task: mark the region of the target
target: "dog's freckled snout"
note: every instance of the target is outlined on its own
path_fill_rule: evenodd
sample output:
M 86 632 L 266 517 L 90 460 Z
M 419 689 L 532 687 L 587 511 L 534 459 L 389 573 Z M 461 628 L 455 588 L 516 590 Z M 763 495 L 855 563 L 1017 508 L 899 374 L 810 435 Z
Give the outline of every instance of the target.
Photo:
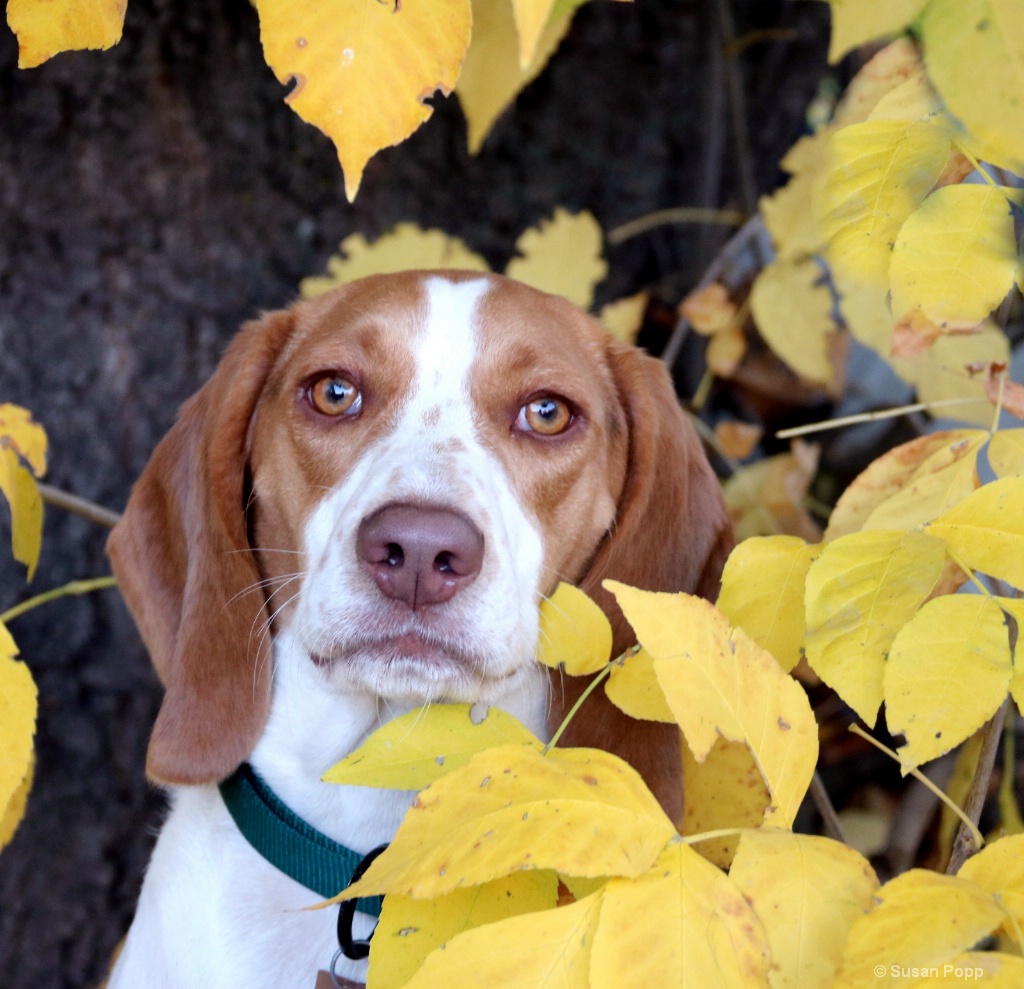
M 443 603 L 473 581 L 480 572 L 484 550 L 484 538 L 477 526 L 459 512 L 450 509 L 392 502 L 362 520 L 357 534 L 356 551 L 360 564 L 385 596 L 404 603 L 414 610 L 426 605 Z

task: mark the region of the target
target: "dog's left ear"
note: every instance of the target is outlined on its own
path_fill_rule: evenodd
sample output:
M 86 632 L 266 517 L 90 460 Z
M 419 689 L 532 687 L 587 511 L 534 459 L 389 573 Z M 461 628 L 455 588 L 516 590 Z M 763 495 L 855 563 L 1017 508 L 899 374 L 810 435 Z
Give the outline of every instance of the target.
M 210 381 L 183 406 L 177 422 L 158 446 L 134 487 L 125 512 L 108 539 L 108 551 L 120 587 L 166 690 L 151 737 L 147 760 L 147 774 L 157 782 L 183 784 L 215 782 L 228 776 L 248 755 L 261 733 L 269 710 L 271 663 L 260 574 L 248 542 L 245 498 L 248 430 L 264 384 L 294 325 L 290 312 L 276 312 L 245 326 L 230 345 Z
M 696 432 L 679 405 L 665 365 L 632 347 L 609 341 L 608 355 L 628 427 L 628 452 L 625 484 L 617 503 L 616 521 L 579 585 L 598 602 L 613 624 L 615 656 L 637 641 L 612 596 L 600 586 L 606 578 L 644 589 L 667 592 L 688 592 L 714 600 L 719 590 L 722 569 L 733 544 L 732 530 L 720 486 L 706 458 Z M 673 725 L 635 721 L 613 706 L 601 690 L 587 700 L 563 737 L 566 744 L 600 747 L 622 756 L 639 771 L 672 818 L 678 822 L 682 811 L 682 773 L 678 729 Z M 565 685 L 555 684 L 555 697 L 564 689 L 569 705 L 582 687 L 575 678 L 565 678 Z

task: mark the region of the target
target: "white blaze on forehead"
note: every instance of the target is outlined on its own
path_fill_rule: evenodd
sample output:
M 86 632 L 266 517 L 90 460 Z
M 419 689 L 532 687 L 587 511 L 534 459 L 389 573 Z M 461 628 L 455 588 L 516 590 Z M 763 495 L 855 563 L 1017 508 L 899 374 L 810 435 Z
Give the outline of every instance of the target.
M 475 324 L 479 301 L 490 286 L 484 278 L 455 283 L 438 276 L 426 280 L 427 307 L 425 322 L 413 343 L 416 371 L 409 403 L 404 416 L 408 426 L 430 425 L 443 434 L 463 432 L 472 422 L 470 403 L 469 374 L 477 349 Z M 461 424 L 453 419 L 461 416 Z

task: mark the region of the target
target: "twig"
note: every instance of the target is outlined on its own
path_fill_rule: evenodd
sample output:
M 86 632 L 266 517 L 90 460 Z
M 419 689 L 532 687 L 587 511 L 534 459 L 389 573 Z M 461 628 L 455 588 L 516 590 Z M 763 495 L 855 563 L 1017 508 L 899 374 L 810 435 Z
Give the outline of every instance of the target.
M 118 513 L 109 510 L 95 503 L 44 483 L 38 483 L 37 488 L 42 499 L 45 503 L 81 516 L 93 522 L 106 527 L 111 528 L 117 523 L 120 517 Z
M 66 596 L 80 595 L 107 588 L 116 586 L 116 579 L 112 576 L 87 580 L 73 581 L 59 587 L 32 597 L 9 609 L 0 615 L 0 624 L 5 624 L 38 606 Z
M 817 810 L 821 814 L 825 831 L 828 837 L 844 844 L 848 844 L 840 821 L 819 773 L 816 769 L 810 785 L 809 792 Z
M 606 240 L 609 245 L 615 246 L 625 241 L 662 225 L 682 223 L 717 224 L 739 227 L 746 222 L 748 215 L 739 210 L 707 208 L 691 206 L 657 210 L 627 222 L 611 230 L 606 236 Z
M 787 439 L 844 427 L 850 425 L 898 417 L 916 412 L 949 406 L 987 402 L 987 398 L 977 397 L 937 400 L 930 402 L 920 402 L 897 407 L 852 415 L 777 431 L 774 436 L 779 439 Z
M 987 794 L 1009 701 L 1009 696 L 984 729 L 985 735 L 971 787 L 963 809 L 963 815 L 976 826 L 980 818 Z M 961 825 L 956 835 L 946 873 L 954 876 L 967 859 L 980 849 L 965 820 Z

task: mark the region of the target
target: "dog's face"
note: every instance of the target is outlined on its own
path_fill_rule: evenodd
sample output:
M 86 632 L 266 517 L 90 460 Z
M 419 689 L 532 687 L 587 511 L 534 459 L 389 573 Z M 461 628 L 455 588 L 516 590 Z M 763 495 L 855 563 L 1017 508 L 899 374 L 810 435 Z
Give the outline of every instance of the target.
M 296 636 L 333 685 L 412 700 L 474 700 L 533 661 L 538 629 L 538 600 L 561 580 L 576 581 L 613 521 L 624 478 L 627 450 L 626 421 L 605 352 L 604 334 L 575 308 L 515 284 L 476 278 L 409 277 L 363 282 L 342 296 L 296 309 L 294 334 L 272 369 L 254 417 L 250 442 L 255 546 L 269 585 L 274 622 Z
M 150 745 L 149 772 L 163 782 L 206 782 L 227 776 L 250 752 L 264 726 L 270 701 L 271 635 L 286 632 L 321 672 L 324 688 L 412 700 L 483 700 L 534 662 L 540 598 L 566 579 L 595 594 L 614 622 L 617 650 L 630 643 L 630 631 L 599 583 L 606 576 L 651 589 L 714 593 L 730 537 L 719 490 L 659 363 L 609 338 L 596 323 L 565 301 L 497 276 L 422 272 L 370 278 L 247 325 L 231 345 L 213 378 L 188 404 L 143 473 L 109 547 L 116 574 L 167 690 Z M 602 703 L 588 701 L 592 717 L 579 719 L 576 741 L 604 745 L 633 760 L 678 758 L 676 735 L 651 742 L 663 726 L 638 728 Z M 552 718 L 557 722 L 572 687 L 554 692 Z

